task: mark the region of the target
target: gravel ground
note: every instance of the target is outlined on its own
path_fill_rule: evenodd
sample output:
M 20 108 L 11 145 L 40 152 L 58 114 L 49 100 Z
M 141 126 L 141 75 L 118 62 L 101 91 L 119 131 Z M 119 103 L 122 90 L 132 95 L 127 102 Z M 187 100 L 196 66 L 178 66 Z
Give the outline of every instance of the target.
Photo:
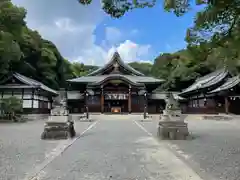
M 65 141 L 44 141 L 39 138 L 43 130 L 44 121 L 33 121 L 25 123 L 10 123 L 12 124 L 2 123 L 0 125 L 0 180 L 18 180 L 24 178 L 27 172 L 31 171 L 33 167 L 34 167 L 43 162 L 51 153 L 51 151 L 61 143 Z M 80 132 L 90 124 L 86 122 L 86 123 L 80 122 L 82 123 L 76 123 L 77 131 Z
M 134 121 L 134 119 L 139 119 L 139 116 L 111 116 L 102 116 L 95 126 L 94 126 L 80 138 L 60 156 L 56 158 L 35 177 L 39 180 L 110 180 L 161 180 L 201 180 L 198 175 L 187 166 L 162 144 L 157 141 L 143 130 L 141 126 Z
M 161 179 L 172 180 L 188 179 L 201 180 L 201 178 L 205 180 L 240 180 L 240 120 L 236 119 L 231 121 L 197 120 L 188 121 L 190 132 L 194 135 L 194 140 L 180 141 L 158 141 L 156 136 L 157 130 L 157 120 L 148 120 L 141 123 L 142 115 L 126 116 L 96 116 L 93 118 L 99 120 L 94 127 L 94 122 L 76 122 L 76 130 L 79 134 L 84 131 L 89 127 L 92 127 L 59 156 L 54 157 L 53 161 L 47 163 L 45 167 L 39 172 L 37 180 L 105 180 L 109 179 L 120 180 L 157 180 Z M 44 141 L 40 140 L 40 135 L 43 129 L 43 121 L 35 121 L 19 124 L 0 124 L 0 180 L 23 180 L 26 175 L 41 167 L 57 147 L 61 146 L 67 141 Z
M 195 120 L 187 121 L 189 124 L 189 130 L 193 135 L 195 139 L 191 140 L 183 141 L 165 141 L 169 146 L 174 153 L 180 157 L 191 166 L 194 170 L 200 174 L 203 179 L 212 179 L 217 180 L 221 179 L 226 180 L 239 180 L 240 178 L 240 119 L 233 120 L 227 121 L 203 120 Z M 150 122 L 142 122 L 143 126 L 150 132 L 156 136 L 157 121 Z

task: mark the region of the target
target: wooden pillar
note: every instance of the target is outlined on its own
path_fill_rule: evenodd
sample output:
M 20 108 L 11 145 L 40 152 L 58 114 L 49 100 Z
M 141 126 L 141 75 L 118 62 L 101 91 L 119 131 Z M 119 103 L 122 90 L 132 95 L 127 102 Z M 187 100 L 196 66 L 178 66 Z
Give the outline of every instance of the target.
M 131 96 L 131 86 L 129 86 L 129 90 L 128 99 L 128 112 L 131 113 L 132 109 L 131 105 L 132 107 Z
M 148 110 L 148 105 L 147 96 L 147 92 L 145 92 L 144 95 L 144 106 L 146 109 L 146 111 L 148 111 L 147 108 Z
M 104 111 L 104 97 L 103 86 L 101 89 L 101 113 L 105 112 Z
M 144 96 L 144 119 L 148 118 L 147 117 L 147 111 L 148 113 L 147 106 L 147 94 L 145 91 Z
M 85 105 L 84 112 L 86 112 L 88 108 L 88 95 L 89 95 L 87 91 L 85 93 Z
M 22 89 L 22 101 L 24 98 L 24 89 Z
M 224 96 L 225 104 L 225 113 L 228 114 L 229 112 L 229 103 L 228 96 L 226 96 L 225 98 Z
M 31 103 L 32 110 L 34 106 L 34 89 L 32 89 L 32 99 L 31 97 L 32 103 L 31 101 L 32 105 Z

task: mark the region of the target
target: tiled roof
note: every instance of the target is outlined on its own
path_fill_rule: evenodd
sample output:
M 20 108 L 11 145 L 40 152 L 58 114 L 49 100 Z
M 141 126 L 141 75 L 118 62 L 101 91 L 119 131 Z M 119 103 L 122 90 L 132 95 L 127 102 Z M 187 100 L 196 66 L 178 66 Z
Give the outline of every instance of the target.
M 107 64 L 100 68 L 88 74 L 87 76 L 91 76 L 98 75 L 103 71 L 113 64 L 116 61 L 117 62 L 126 69 L 131 72 L 135 75 L 142 76 L 144 76 L 144 74 L 136 70 L 129 65 L 123 62 L 118 52 L 115 52 L 112 57 L 111 59 Z
M 23 83 L 30 86 L 35 87 L 41 88 L 43 90 L 50 92 L 54 94 L 58 94 L 58 92 L 48 87 L 42 83 L 33 79 L 29 78 L 18 73 L 14 73 L 13 76 Z
M 229 72 L 224 69 L 220 69 L 220 70 L 215 71 L 209 74 L 195 80 L 195 82 L 189 87 L 181 92 L 180 94 L 183 94 L 188 93 L 194 91 L 198 89 L 202 89 L 210 87 L 213 85 L 214 85 L 220 82 L 225 78 L 227 77 L 228 73 Z
M 235 76 L 235 77 L 230 78 L 223 84 L 219 87 L 209 92 L 210 93 L 214 93 L 230 89 L 239 84 L 240 83 L 240 79 L 239 76 Z
M 118 79 L 120 80 L 124 80 L 128 82 L 133 85 L 140 86 L 145 85 L 142 83 L 138 83 L 135 79 L 131 78 L 128 77 L 121 74 L 111 74 L 107 76 L 100 81 L 96 82 L 94 82 L 88 85 L 99 85 L 109 80 L 114 80 Z
M 108 77 L 115 76 L 117 75 L 115 74 L 110 74 L 108 75 L 92 76 L 83 76 L 78 78 L 67 80 L 69 82 L 88 83 L 90 83 L 99 82 L 103 80 Z M 117 76 L 122 76 L 128 79 L 133 82 L 140 83 L 160 83 L 164 81 L 165 80 L 160 79 L 152 78 L 154 77 L 144 76 L 138 76 L 124 75 L 120 75 L 120 74 Z

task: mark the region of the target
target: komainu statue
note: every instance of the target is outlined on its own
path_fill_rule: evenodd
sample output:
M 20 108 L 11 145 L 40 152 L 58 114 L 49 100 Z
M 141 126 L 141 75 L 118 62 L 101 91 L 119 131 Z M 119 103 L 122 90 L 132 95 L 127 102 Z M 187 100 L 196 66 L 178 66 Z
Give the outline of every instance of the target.
M 71 138 L 75 136 L 74 122 L 70 119 L 69 113 L 67 109 L 66 101 L 67 101 L 66 95 L 66 91 L 64 90 L 60 90 L 59 92 L 59 96 L 55 98 L 53 105 L 53 109 L 51 110 L 51 114 L 48 119 L 44 126 L 44 130 L 41 136 L 41 139 L 64 139 Z
M 181 109 L 178 101 L 176 100 L 171 92 L 168 92 L 166 96 L 166 105 L 165 109 L 160 117 L 161 117 L 160 120 L 158 128 L 158 136 L 159 136 L 163 139 L 170 139 L 174 140 L 181 139 L 186 139 L 189 133 L 188 132 L 188 128 L 187 123 L 184 122 L 184 120 L 185 116 L 181 113 Z

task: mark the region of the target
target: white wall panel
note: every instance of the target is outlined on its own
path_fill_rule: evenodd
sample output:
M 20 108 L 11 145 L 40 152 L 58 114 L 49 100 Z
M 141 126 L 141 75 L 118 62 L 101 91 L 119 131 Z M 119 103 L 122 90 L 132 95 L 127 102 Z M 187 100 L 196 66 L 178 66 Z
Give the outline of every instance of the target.
M 17 98 L 22 99 L 22 95 L 20 94 L 14 94 L 13 96 Z
M 39 104 L 38 100 L 34 100 L 33 103 L 33 108 L 39 108 Z
M 24 94 L 23 100 L 24 99 L 31 99 L 32 97 L 32 95 L 30 94 Z
M 67 98 L 70 99 L 82 99 L 84 96 L 78 91 L 68 91 L 67 94 Z
M 23 108 L 31 108 L 32 106 L 32 100 L 23 100 Z

